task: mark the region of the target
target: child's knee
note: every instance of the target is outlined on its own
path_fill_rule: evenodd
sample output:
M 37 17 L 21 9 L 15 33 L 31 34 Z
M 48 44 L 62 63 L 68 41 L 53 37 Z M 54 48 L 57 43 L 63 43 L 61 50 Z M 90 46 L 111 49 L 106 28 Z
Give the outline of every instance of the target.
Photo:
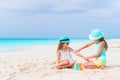
M 74 63 L 77 61 L 73 60 Z
M 73 64 L 75 64 L 75 61 L 70 62 Z
M 85 63 L 83 65 L 86 69 L 88 65 L 89 64 Z
M 66 64 L 69 64 L 69 60 L 64 60 L 65 65 Z
M 70 64 L 70 66 L 73 66 L 75 63 L 75 61 L 71 61 Z

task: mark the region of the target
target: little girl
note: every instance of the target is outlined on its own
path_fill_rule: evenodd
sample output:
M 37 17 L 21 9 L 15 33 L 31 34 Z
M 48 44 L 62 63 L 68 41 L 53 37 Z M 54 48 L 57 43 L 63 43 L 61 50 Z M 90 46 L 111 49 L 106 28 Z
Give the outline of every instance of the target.
M 56 60 L 57 64 L 54 68 L 60 69 L 65 68 L 72 68 L 75 62 L 72 58 L 71 54 L 69 53 L 74 51 L 73 50 L 73 49 L 67 46 L 69 46 L 70 39 L 66 36 L 64 36 L 60 38 L 59 44 L 57 50 L 57 62 Z
M 89 37 L 92 41 L 86 44 L 77 50 L 75 51 L 77 52 L 81 51 L 81 50 L 90 46 L 94 44 L 96 44 L 96 48 L 95 53 L 96 54 L 84 57 L 80 55 L 82 54 L 76 54 L 81 57 L 82 57 L 86 60 L 89 62 L 87 62 L 82 65 L 86 68 L 93 69 L 100 68 L 104 68 L 104 67 L 106 63 L 106 51 L 108 47 L 107 43 L 104 38 L 103 33 L 103 32 L 98 29 L 94 29 L 89 36 Z M 89 59 L 93 59 L 91 58 L 96 58 L 90 61 Z

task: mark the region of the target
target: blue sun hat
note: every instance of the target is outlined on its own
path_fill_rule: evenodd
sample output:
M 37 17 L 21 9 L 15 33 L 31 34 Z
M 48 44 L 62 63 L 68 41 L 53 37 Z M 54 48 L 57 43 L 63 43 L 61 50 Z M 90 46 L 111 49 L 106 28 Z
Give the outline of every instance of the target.
M 61 38 L 60 36 L 59 42 L 62 43 L 66 42 L 70 42 L 70 40 L 68 36 L 62 36 Z
M 89 39 L 92 40 L 96 40 L 102 38 L 104 36 L 103 32 L 99 29 L 95 29 L 93 30 L 92 31 L 90 35 L 89 34 Z

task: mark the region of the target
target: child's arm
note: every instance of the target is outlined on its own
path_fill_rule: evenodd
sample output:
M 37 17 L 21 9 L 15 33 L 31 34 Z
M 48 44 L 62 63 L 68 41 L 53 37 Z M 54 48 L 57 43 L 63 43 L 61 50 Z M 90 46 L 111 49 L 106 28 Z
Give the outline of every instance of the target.
M 74 48 L 73 50 L 70 46 L 69 49 L 69 51 L 73 53 L 74 53 Z
M 61 62 L 60 57 L 60 51 L 57 51 L 57 56 L 56 54 L 57 60 L 56 62 L 58 63 Z
M 84 59 L 85 59 L 85 56 L 84 56 L 78 52 L 74 51 L 71 47 L 70 50 L 70 51 L 76 55 Z
M 84 56 L 78 52 L 75 53 L 75 54 L 80 57 L 84 58 Z
M 90 42 L 84 45 L 75 51 L 77 52 L 81 51 L 81 50 L 90 46 L 95 43 L 95 41 L 91 41 L 93 42 Z
M 83 55 L 78 52 L 77 52 L 71 48 L 69 46 L 70 51 L 76 55 L 80 57 L 85 57 Z
M 97 53 L 90 56 L 84 57 L 84 59 L 86 59 L 95 58 L 99 56 L 104 48 L 104 42 L 101 42 L 99 46 L 99 48 Z

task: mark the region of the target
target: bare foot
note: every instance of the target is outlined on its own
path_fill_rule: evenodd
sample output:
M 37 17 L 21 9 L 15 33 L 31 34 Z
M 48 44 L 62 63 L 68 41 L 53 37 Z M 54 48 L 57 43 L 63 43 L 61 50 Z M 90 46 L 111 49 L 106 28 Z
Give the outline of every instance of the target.
M 56 66 L 52 66 L 51 69 L 56 69 L 58 67 Z
M 106 70 L 106 66 L 101 66 L 100 69 L 104 70 L 105 68 Z
M 50 69 L 63 69 L 63 67 L 59 66 L 54 66 Z

